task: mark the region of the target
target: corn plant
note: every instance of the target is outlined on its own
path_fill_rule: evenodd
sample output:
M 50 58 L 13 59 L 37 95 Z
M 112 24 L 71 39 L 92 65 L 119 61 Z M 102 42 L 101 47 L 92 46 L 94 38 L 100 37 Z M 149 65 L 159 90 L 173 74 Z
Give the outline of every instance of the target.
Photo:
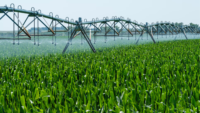
M 63 54 L 55 54 L 27 56 L 3 58 L 0 61 L 0 111 L 5 113 L 9 112 L 18 113 L 24 112 L 55 113 L 70 113 L 74 112 L 77 113 L 86 112 L 91 113 L 95 112 L 104 113 L 104 112 L 113 113 L 152 112 L 199 112 L 200 101 L 200 82 L 198 82 L 200 78 L 200 40 L 188 40 L 186 41 L 182 41 L 164 42 L 156 44 L 134 45 L 121 46 L 105 48 L 99 48 L 97 53 L 85 52 L 70 53 L 62 55 Z

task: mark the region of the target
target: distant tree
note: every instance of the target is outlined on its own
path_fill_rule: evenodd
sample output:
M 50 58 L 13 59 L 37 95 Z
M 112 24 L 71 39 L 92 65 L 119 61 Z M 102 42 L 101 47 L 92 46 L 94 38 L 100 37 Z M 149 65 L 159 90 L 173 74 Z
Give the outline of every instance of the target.
M 115 26 L 116 30 L 119 31 L 120 27 L 119 26 Z
M 190 23 L 190 26 L 193 27 L 198 27 L 198 24 L 196 24 Z

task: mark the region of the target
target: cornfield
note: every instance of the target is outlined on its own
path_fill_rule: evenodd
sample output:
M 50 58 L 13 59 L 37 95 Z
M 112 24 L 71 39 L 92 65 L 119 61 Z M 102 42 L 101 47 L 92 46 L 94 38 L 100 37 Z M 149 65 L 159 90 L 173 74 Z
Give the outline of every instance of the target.
M 200 100 L 200 71 L 200 40 L 187 40 L 183 41 L 164 42 L 156 44 L 148 44 L 135 46 L 133 45 L 112 47 L 101 49 L 101 52 L 95 53 L 85 52 L 63 54 L 50 54 L 46 56 L 37 56 L 37 55 L 28 57 L 24 56 L 19 58 L 13 57 L 0 60 L 0 112 L 9 113 L 33 112 L 46 113 L 73 113 L 80 113 L 84 112 L 93 113 L 99 112 L 100 113 L 111 113 L 154 112 L 199 112 Z

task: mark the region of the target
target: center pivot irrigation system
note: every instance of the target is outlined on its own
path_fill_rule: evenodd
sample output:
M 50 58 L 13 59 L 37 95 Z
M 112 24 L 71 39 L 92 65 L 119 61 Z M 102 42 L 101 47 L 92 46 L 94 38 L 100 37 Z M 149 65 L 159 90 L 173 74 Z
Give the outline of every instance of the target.
M 8 17 L 13 23 L 13 38 L 1 38 L 0 36 L 0 40 L 13 40 L 13 45 L 15 44 L 15 40 L 18 40 L 18 46 L 19 44 L 19 40 L 30 40 L 34 37 L 34 45 L 36 45 L 37 40 L 38 42 L 38 47 L 39 45 L 39 36 L 52 36 L 52 43 L 56 45 L 56 32 L 64 32 L 68 33 L 68 42 L 65 47 L 63 51 L 64 54 L 65 52 L 69 46 L 73 38 L 74 38 L 78 35 L 81 35 L 81 42 L 82 40 L 82 36 L 83 36 L 89 45 L 93 52 L 97 52 L 96 51 L 91 41 L 91 25 L 94 29 L 93 31 L 94 41 L 94 45 L 96 41 L 95 36 L 104 36 L 105 38 L 105 42 L 106 44 L 107 37 L 110 36 L 114 37 L 114 41 L 116 36 L 125 37 L 131 37 L 135 36 L 136 44 L 137 44 L 144 34 L 145 33 L 150 36 L 150 37 L 155 44 L 157 42 L 153 39 L 155 35 L 173 35 L 178 36 L 178 34 L 182 34 L 184 35 L 186 39 L 188 39 L 187 34 L 190 33 L 188 34 L 198 35 L 200 32 L 200 28 L 197 26 L 186 25 L 174 23 L 166 22 L 162 22 L 152 23 L 150 26 L 147 22 L 145 25 L 141 23 L 140 24 L 136 21 L 132 21 L 129 19 L 124 19 L 123 17 L 119 17 L 119 18 L 115 16 L 110 19 L 108 17 L 104 17 L 101 21 L 97 17 L 96 19 L 92 19 L 92 21 L 87 21 L 85 18 L 84 23 L 80 17 L 77 22 L 72 19 L 71 18 L 71 22 L 67 16 L 66 19 L 60 19 L 58 15 L 54 17 L 52 12 L 49 13 L 49 15 L 46 15 L 41 12 L 41 10 L 36 11 L 35 8 L 32 7 L 30 11 L 29 10 L 25 10 L 20 6 L 16 9 L 14 4 L 11 4 L 10 7 L 4 6 L 0 7 L 0 11 L 3 15 L 0 19 L 0 20 L 5 17 Z M 39 23 L 40 23 L 48 29 L 48 33 L 51 33 L 49 34 L 41 34 L 39 30 Z M 23 24 L 20 20 L 20 13 L 27 14 L 27 16 Z M 34 33 L 30 34 L 27 30 L 27 27 L 31 25 L 32 23 L 33 25 Z M 57 26 L 58 24 L 62 26 L 65 30 L 57 30 Z M 29 23 L 27 23 L 28 18 L 33 18 L 33 20 Z M 15 26 L 17 26 L 17 33 L 15 33 Z M 14 15 L 12 16 L 11 16 L 7 13 L 11 13 Z M 51 21 L 49 25 L 47 21 L 47 20 Z M 137 34 L 139 37 L 136 39 Z M 87 35 L 90 34 L 90 37 Z M 54 39 L 55 42 L 53 42 Z M 35 38 L 38 37 L 37 39 Z

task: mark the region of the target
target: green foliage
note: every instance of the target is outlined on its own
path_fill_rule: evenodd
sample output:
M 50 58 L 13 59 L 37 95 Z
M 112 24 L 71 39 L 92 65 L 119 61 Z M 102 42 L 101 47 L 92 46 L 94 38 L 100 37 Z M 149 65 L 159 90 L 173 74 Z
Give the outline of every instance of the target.
M 150 44 L 134 46 L 122 46 L 102 49 L 102 51 L 95 54 L 93 53 L 84 52 L 71 54 L 50 54 L 46 56 L 37 56 L 14 58 L 16 57 L 6 58 L 0 61 L 0 112 L 45 112 L 52 113 L 57 112 L 68 113 L 77 112 L 75 113 L 88 112 L 90 113 L 95 112 L 105 113 L 104 112 L 114 113 L 151 112 L 196 112 L 199 110 L 200 100 L 199 96 L 200 90 L 200 82 L 198 82 L 200 78 L 200 65 L 199 61 L 200 57 L 200 40 L 188 40 L 186 41 L 181 41 L 167 42 L 155 44 Z
M 199 25 L 197 24 L 190 23 L 190 26 L 197 28 Z

